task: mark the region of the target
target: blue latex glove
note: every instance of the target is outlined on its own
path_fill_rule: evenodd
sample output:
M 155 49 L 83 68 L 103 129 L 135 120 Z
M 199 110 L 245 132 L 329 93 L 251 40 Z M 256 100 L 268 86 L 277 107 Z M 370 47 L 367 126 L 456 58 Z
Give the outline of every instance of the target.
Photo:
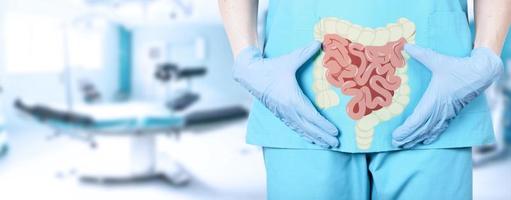
M 296 79 L 296 71 L 313 56 L 321 47 L 321 43 L 315 41 L 306 47 L 298 49 L 286 55 L 274 58 L 263 58 L 261 51 L 255 47 L 248 47 L 241 52 L 235 60 L 233 72 L 234 78 L 273 113 L 277 117 L 293 130 L 309 142 L 319 145 L 325 148 L 336 147 L 340 144 L 336 137 L 339 133 L 336 127 L 319 113 L 308 98 L 304 95 Z
M 410 148 L 419 143 L 429 144 L 436 140 L 439 135 L 448 127 L 449 121 L 456 117 L 463 108 L 476 97 L 482 93 L 500 75 L 503 70 L 503 64 L 501 59 L 491 50 L 487 48 L 477 48 L 473 49 L 469 57 L 453 57 L 440 54 L 432 50 L 423 48 L 413 45 L 406 44 L 404 48 L 407 53 L 427 67 L 432 72 L 431 82 L 416 107 L 413 113 L 408 117 L 404 123 L 393 132 L 393 145 L 399 147 Z

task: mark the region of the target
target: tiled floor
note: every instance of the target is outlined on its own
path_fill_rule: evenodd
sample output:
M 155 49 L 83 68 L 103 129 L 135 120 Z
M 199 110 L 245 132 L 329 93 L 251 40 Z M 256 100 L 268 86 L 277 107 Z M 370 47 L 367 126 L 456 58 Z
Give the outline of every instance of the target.
M 189 185 L 184 187 L 174 187 L 159 181 L 121 185 L 108 185 L 84 183 L 77 181 L 77 175 L 84 172 L 101 166 L 102 171 L 114 173 L 129 165 L 129 141 L 125 138 L 99 138 L 98 150 L 91 150 L 88 146 L 81 142 L 63 138 L 48 141 L 44 138 L 51 132 L 47 129 L 36 128 L 10 133 L 11 148 L 9 154 L 0 160 L 0 199 L 121 199 L 125 200 L 134 199 L 178 199 L 182 200 L 195 199 L 220 199 L 224 200 L 247 199 L 265 199 L 265 187 L 264 168 L 260 149 L 255 147 L 244 144 L 243 123 L 239 123 L 209 133 L 193 132 L 184 134 L 178 141 L 174 138 L 163 136 L 158 139 L 159 152 L 168 152 L 169 156 L 178 161 L 192 174 L 193 178 Z M 474 199 L 511 199 L 511 192 L 509 188 L 511 177 L 511 159 L 506 160 L 478 168 L 474 172 Z

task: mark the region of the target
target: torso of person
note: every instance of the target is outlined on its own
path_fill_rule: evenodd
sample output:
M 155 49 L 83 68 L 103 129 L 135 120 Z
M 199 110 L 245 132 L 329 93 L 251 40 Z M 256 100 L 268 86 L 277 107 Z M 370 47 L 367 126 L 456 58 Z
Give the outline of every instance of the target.
M 430 71 L 403 51 L 404 44 L 409 43 L 432 49 L 443 54 L 462 57 L 469 55 L 473 45 L 466 12 L 467 8 L 466 1 L 458 0 L 418 0 L 414 1 L 400 0 L 303 0 L 299 1 L 283 0 L 270 0 L 266 21 L 264 53 L 265 57 L 270 58 L 286 54 L 315 40 L 323 42 L 323 49 L 298 71 L 296 76 L 301 88 L 323 116 L 336 125 L 341 132 L 339 137 L 340 146 L 331 150 L 346 152 L 377 152 L 399 150 L 392 146 L 392 133 L 413 111 L 429 83 L 431 76 Z M 432 144 L 414 147 L 421 149 L 466 147 L 492 143 L 494 139 L 489 109 L 483 94 L 465 107 L 457 117 L 451 121 L 447 130 Z M 247 143 L 270 147 L 315 149 L 320 147 L 308 143 L 292 130 L 285 125 L 258 101 L 254 100 L 247 128 Z

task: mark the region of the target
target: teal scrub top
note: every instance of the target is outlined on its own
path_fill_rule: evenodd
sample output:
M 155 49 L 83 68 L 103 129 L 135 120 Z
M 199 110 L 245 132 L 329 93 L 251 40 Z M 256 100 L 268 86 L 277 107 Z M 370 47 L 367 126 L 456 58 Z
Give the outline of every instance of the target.
M 303 0 L 299 1 L 283 0 L 271 0 L 269 4 L 265 35 L 264 55 L 268 58 L 277 57 L 288 53 L 297 48 L 302 47 L 314 40 L 322 41 L 325 34 L 334 34 L 366 46 L 382 46 L 403 37 L 408 42 L 432 49 L 443 54 L 462 57 L 469 55 L 473 45 L 466 12 L 467 8 L 466 1 L 460 0 L 359 0 L 355 1 L 345 0 Z M 398 89 L 394 89 L 391 104 L 383 106 L 360 118 L 353 118 L 348 110 L 349 104 L 353 97 L 342 93 L 341 89 L 329 83 L 325 77 L 326 72 L 322 62 L 325 52 L 321 51 L 298 71 L 297 78 L 301 88 L 322 115 L 335 124 L 341 132 L 339 136 L 340 146 L 332 150 L 344 152 L 377 152 L 397 150 L 392 144 L 392 133 L 413 111 L 428 85 L 431 77 L 430 70 L 401 51 L 406 66 L 395 69 L 394 75 L 399 76 L 401 83 Z M 488 106 L 484 95 L 481 95 L 463 109 L 459 115 L 451 121 L 447 130 L 434 142 L 428 145 L 416 145 L 417 149 L 466 147 L 494 143 L 493 129 Z M 319 149 L 320 147 L 307 142 L 277 118 L 258 101 L 254 100 L 247 127 L 247 143 L 268 147 L 287 148 Z

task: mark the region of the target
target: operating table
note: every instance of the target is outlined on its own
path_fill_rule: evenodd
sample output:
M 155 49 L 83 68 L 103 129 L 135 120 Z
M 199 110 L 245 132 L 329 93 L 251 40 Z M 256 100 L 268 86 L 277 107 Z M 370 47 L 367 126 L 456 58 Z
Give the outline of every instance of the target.
M 132 167 L 133 171 L 126 175 L 120 176 L 88 175 L 80 174 L 80 180 L 89 182 L 112 183 L 119 183 L 148 180 L 156 178 L 163 179 L 173 184 L 180 185 L 187 183 L 191 177 L 183 170 L 171 171 L 157 165 L 155 135 L 160 134 L 178 134 L 184 130 L 202 127 L 215 128 L 221 124 L 248 117 L 248 112 L 243 106 L 231 106 L 213 109 L 191 111 L 184 114 L 173 113 L 166 109 L 146 103 L 118 103 L 104 106 L 96 105 L 73 109 L 73 112 L 44 105 L 29 105 L 19 99 L 14 102 L 14 107 L 23 114 L 56 130 L 56 135 L 65 135 L 87 141 L 92 147 L 96 148 L 95 136 L 101 135 L 126 136 L 131 138 L 131 159 L 136 166 Z

